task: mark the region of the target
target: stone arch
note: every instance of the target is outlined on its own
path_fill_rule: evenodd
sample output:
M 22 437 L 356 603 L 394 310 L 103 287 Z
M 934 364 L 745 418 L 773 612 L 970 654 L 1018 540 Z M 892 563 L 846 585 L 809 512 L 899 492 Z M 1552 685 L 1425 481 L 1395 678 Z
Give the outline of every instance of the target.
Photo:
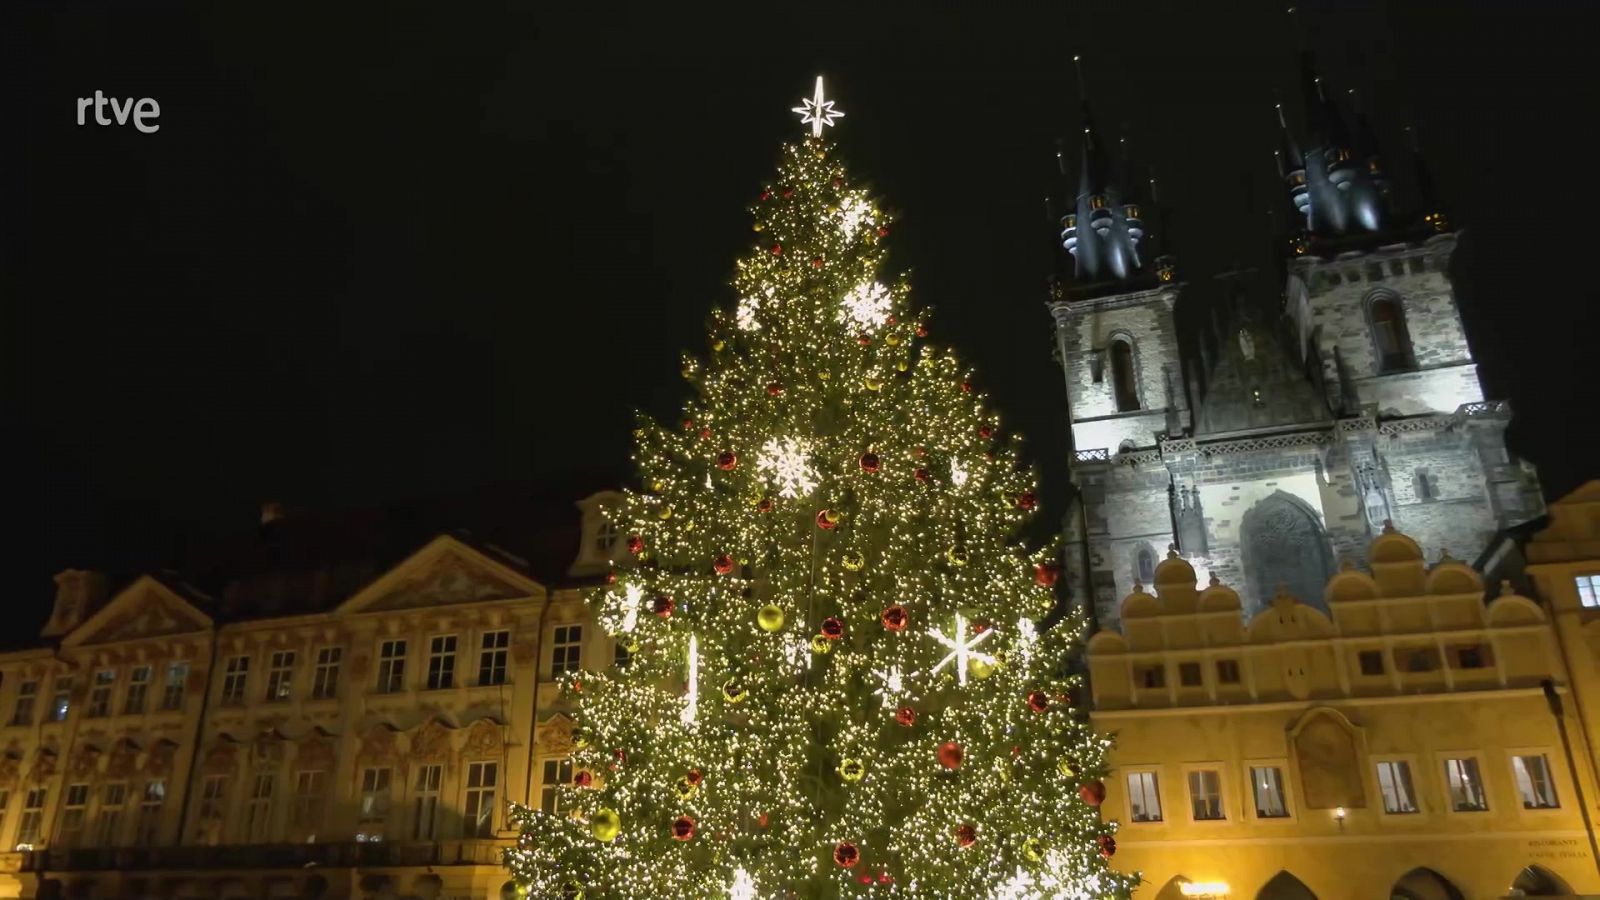
M 1377 289 L 1367 294 L 1363 301 L 1374 357 L 1375 369 L 1379 374 L 1407 371 L 1415 368 L 1414 355 L 1407 325 L 1404 304 L 1400 295 L 1389 289 Z
M 1151 585 L 1155 583 L 1155 571 L 1158 561 L 1158 557 L 1154 548 L 1148 541 L 1141 541 L 1134 547 L 1132 577 L 1137 582 L 1143 585 Z
M 1431 868 L 1419 867 L 1409 871 L 1395 882 L 1391 890 L 1390 900 L 1465 900 L 1463 894 L 1447 879 Z
M 1256 900 L 1317 900 L 1316 895 L 1301 881 L 1286 870 L 1281 870 L 1263 886 L 1256 896 Z
M 1509 892 L 1510 897 L 1570 896 L 1574 892 L 1562 879 L 1543 867 L 1530 864 L 1522 869 L 1512 881 Z
M 1108 360 L 1109 377 L 1116 412 L 1136 411 L 1144 408 L 1141 397 L 1137 346 L 1131 334 L 1125 331 L 1117 331 L 1110 335 L 1106 351 Z
M 1326 613 L 1325 587 L 1333 569 L 1333 554 L 1318 514 L 1308 503 L 1279 489 L 1255 504 L 1241 519 L 1241 560 L 1246 576 L 1247 617 L 1264 608 L 1277 593 L 1279 584 L 1287 585 L 1288 592 L 1307 605 Z

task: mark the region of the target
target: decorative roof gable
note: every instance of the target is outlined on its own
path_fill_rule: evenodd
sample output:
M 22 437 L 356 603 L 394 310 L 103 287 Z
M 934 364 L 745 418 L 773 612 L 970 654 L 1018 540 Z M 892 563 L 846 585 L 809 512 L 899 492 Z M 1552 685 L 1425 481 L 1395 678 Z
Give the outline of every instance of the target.
M 545 588 L 523 573 L 448 535 L 441 535 L 349 599 L 341 606 L 341 612 L 379 612 L 541 596 L 545 593 Z
M 63 646 L 95 645 L 210 631 L 213 626 L 212 619 L 159 580 L 147 575 L 142 576 L 114 597 L 108 604 L 63 638 Z

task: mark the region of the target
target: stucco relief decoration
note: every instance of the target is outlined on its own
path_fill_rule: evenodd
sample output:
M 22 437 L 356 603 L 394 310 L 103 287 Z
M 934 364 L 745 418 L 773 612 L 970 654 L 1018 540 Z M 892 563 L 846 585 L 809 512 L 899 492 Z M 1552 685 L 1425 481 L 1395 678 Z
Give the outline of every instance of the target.
M 136 769 L 136 762 L 140 747 L 127 739 L 122 739 L 113 746 L 110 752 L 107 768 L 108 775 L 118 778 L 126 778 L 132 775 Z
M 14 750 L 8 750 L 0 759 L 0 785 L 13 786 L 19 781 L 22 759 L 19 753 Z
M 145 759 L 143 770 L 147 775 L 158 775 L 169 774 L 172 770 L 177 744 L 171 741 L 162 739 L 155 742 L 151 747 Z
M 418 575 L 405 580 L 370 607 L 380 609 L 397 609 L 431 607 L 517 597 L 526 592 L 489 575 L 457 554 L 447 553 L 442 555 Z
M 502 726 L 487 719 L 482 719 L 472 726 L 462 750 L 463 757 L 468 759 L 477 758 L 497 757 L 501 754 L 504 742 Z
M 101 755 L 100 749 L 92 744 L 82 744 L 73 752 L 69 764 L 69 770 L 73 776 L 87 776 L 94 771 Z
M 545 722 L 537 726 L 535 736 L 535 748 L 537 755 L 565 757 L 572 752 L 574 723 L 571 719 L 558 713 Z
M 412 737 L 410 758 L 432 762 L 446 761 L 450 758 L 451 744 L 450 729 L 436 719 L 429 719 Z
M 53 748 L 43 747 L 36 752 L 33 765 L 29 774 L 30 781 L 41 781 L 54 775 L 57 771 L 59 759 L 58 754 Z
M 205 755 L 202 766 L 205 771 L 212 774 L 225 774 L 232 773 L 235 769 L 238 743 L 225 735 L 212 744 Z
M 262 732 L 252 744 L 251 760 L 255 765 L 263 767 L 271 767 L 280 764 L 284 758 L 286 740 L 282 734 L 275 730 Z
M 1300 771 L 1305 806 L 1313 809 L 1362 808 L 1366 806 L 1356 730 L 1341 716 L 1328 710 L 1313 710 L 1304 717 L 1292 732 L 1292 745 Z
M 319 732 L 314 732 L 312 736 L 302 739 L 297 748 L 295 759 L 295 766 L 300 769 L 330 771 L 334 764 L 335 752 L 332 742 Z
M 363 762 L 377 764 L 394 764 L 398 758 L 396 732 L 388 726 L 380 724 L 370 727 L 362 738 L 359 757 Z

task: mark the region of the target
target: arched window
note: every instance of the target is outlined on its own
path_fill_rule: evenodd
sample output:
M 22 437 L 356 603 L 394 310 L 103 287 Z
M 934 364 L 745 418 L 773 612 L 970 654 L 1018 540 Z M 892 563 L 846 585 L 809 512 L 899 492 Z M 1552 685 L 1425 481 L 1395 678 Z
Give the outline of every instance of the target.
M 1368 312 L 1380 373 L 1409 370 L 1413 367 L 1410 341 L 1400 298 L 1392 294 L 1385 293 L 1377 295 L 1369 301 Z
M 1154 583 L 1154 571 L 1156 563 L 1155 551 L 1148 543 L 1141 543 L 1137 549 L 1135 559 L 1135 578 L 1147 588 Z
M 1566 884 L 1549 871 L 1537 865 L 1530 865 L 1521 871 L 1511 885 L 1510 897 L 1537 897 L 1548 896 L 1555 897 L 1569 895 L 1571 891 Z
M 1119 337 L 1112 340 L 1110 352 L 1114 396 L 1117 411 L 1122 412 L 1140 409 L 1134 368 L 1133 349 L 1131 341 L 1125 337 Z

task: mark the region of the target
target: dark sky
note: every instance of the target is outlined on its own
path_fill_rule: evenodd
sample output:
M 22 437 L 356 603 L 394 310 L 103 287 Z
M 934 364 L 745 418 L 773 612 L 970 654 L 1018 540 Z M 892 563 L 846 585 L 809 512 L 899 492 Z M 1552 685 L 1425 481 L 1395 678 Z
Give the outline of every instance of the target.
M 835 131 L 853 165 L 903 217 L 891 240 L 891 266 L 911 269 L 917 297 L 936 308 L 933 331 L 972 358 L 1007 418 L 1029 434 L 1051 498 L 1060 494 L 1064 421 L 1041 292 L 1051 250 L 1041 199 L 1054 186 L 1053 140 L 1078 126 L 1071 54 L 1082 53 L 1098 120 L 1161 172 L 1185 279 L 1198 283 L 1239 261 L 1267 264 L 1266 209 L 1279 201 L 1271 160 L 1275 91 L 1298 113 L 1296 39 L 1280 3 L 1006 3 L 1007 13 L 980 13 L 973 3 L 730 4 L 725 12 L 686 12 L 691 4 L 511 3 L 88 3 L 8 2 L 0 17 L 0 302 L 3 306 L 5 517 L 13 530 L 0 564 L 7 608 L 37 611 L 61 567 L 162 566 L 202 534 L 251 528 L 263 499 L 332 508 L 553 478 L 577 469 L 625 471 L 632 409 L 670 416 L 682 394 L 677 353 L 703 347 L 702 324 L 751 238 L 744 211 L 798 125 L 789 110 L 822 71 L 846 116 Z M 1600 473 L 1593 449 L 1595 282 L 1590 271 L 1592 151 L 1580 141 L 1596 102 L 1591 11 L 1572 3 L 1393 3 L 1302 4 L 1331 84 L 1362 91 L 1397 170 L 1401 124 L 1416 123 L 1456 220 L 1468 230 L 1458 252 L 1466 314 L 1489 389 L 1518 408 L 1513 447 L 1542 466 L 1551 495 Z M 75 125 L 75 98 L 96 91 L 160 101 L 160 133 Z

